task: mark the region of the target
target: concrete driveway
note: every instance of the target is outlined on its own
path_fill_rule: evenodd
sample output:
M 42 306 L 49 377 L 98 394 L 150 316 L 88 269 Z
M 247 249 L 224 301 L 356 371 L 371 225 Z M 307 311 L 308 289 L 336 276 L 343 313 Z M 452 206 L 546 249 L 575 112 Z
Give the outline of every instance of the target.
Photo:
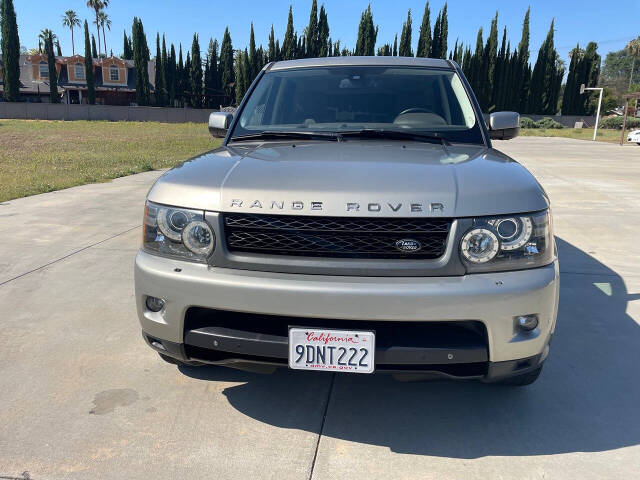
M 145 192 L 159 173 L 153 172 L 0 204 L 0 478 L 63 479 L 122 479 L 182 478 L 199 479 L 468 478 L 567 479 L 636 478 L 640 477 L 640 243 L 638 239 L 640 200 L 640 148 L 562 139 L 520 138 L 496 144 L 498 148 L 520 160 L 537 175 L 552 199 L 562 272 L 560 315 L 551 355 L 539 382 L 520 389 L 471 383 L 399 383 L 386 376 L 357 376 L 281 371 L 269 377 L 216 367 L 178 369 L 161 361 L 142 341 L 134 308 L 132 262 L 141 237 L 140 223 Z

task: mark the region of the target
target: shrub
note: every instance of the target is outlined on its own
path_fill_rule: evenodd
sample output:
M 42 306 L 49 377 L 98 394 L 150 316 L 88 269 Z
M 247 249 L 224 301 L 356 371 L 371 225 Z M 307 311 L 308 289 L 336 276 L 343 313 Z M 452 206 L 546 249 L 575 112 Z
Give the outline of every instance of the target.
M 548 129 L 561 129 L 565 127 L 560 123 L 553 119 L 549 117 L 546 117 L 542 119 L 535 122 L 535 128 Z
M 615 129 L 619 130 L 622 128 L 623 120 L 623 116 L 612 116 L 601 119 L 600 123 L 600 127 L 606 129 Z M 627 120 L 626 127 L 629 129 L 640 128 L 640 118 L 628 117 Z
M 528 117 L 521 117 L 520 120 L 520 127 L 525 129 L 536 128 L 535 122 L 530 118 Z

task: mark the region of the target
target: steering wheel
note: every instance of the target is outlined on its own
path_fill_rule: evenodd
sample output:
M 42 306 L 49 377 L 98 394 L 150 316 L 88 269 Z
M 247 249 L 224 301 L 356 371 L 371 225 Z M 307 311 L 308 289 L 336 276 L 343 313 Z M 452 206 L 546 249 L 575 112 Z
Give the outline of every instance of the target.
M 402 111 L 396 116 L 396 118 L 403 115 L 411 113 L 433 113 L 433 112 L 427 109 L 423 108 L 415 107 L 417 108 L 409 108 Z

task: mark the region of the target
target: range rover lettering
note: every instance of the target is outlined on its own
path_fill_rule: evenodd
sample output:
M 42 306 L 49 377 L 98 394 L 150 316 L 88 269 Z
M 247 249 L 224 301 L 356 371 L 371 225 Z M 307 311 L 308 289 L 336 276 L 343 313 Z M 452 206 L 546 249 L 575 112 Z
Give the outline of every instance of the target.
M 525 385 L 536 380 L 547 357 L 556 322 L 559 286 L 559 271 L 548 196 L 533 176 L 519 163 L 493 148 L 492 139 L 511 139 L 519 133 L 519 114 L 499 111 L 485 118 L 458 64 L 448 60 L 394 57 L 338 57 L 275 62 L 264 66 L 235 113 L 213 112 L 208 123 L 211 134 L 223 138 L 222 145 L 163 174 L 149 191 L 144 210 L 143 244 L 135 260 L 135 296 L 144 340 L 167 361 L 178 365 L 222 365 L 267 372 L 277 368 L 352 373 L 384 372 Z

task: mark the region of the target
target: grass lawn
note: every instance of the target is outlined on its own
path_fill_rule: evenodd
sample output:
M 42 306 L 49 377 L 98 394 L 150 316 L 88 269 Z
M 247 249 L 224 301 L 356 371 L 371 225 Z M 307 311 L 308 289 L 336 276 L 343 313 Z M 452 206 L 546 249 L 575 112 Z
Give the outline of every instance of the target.
M 98 182 L 149 170 L 171 167 L 193 156 L 217 147 L 221 143 L 209 135 L 206 124 L 179 124 L 91 121 L 72 121 L 8 120 L 0 119 L 0 202 L 12 199 L 88 183 Z
M 520 135 L 525 136 L 556 137 L 562 137 L 585 140 L 593 140 L 593 128 L 574 129 L 572 128 L 564 128 L 562 129 L 521 129 Z M 614 143 L 619 143 L 621 134 L 621 130 L 605 129 L 599 129 L 596 136 L 597 141 L 609 142 Z M 626 133 L 625 135 L 625 144 L 626 142 Z

